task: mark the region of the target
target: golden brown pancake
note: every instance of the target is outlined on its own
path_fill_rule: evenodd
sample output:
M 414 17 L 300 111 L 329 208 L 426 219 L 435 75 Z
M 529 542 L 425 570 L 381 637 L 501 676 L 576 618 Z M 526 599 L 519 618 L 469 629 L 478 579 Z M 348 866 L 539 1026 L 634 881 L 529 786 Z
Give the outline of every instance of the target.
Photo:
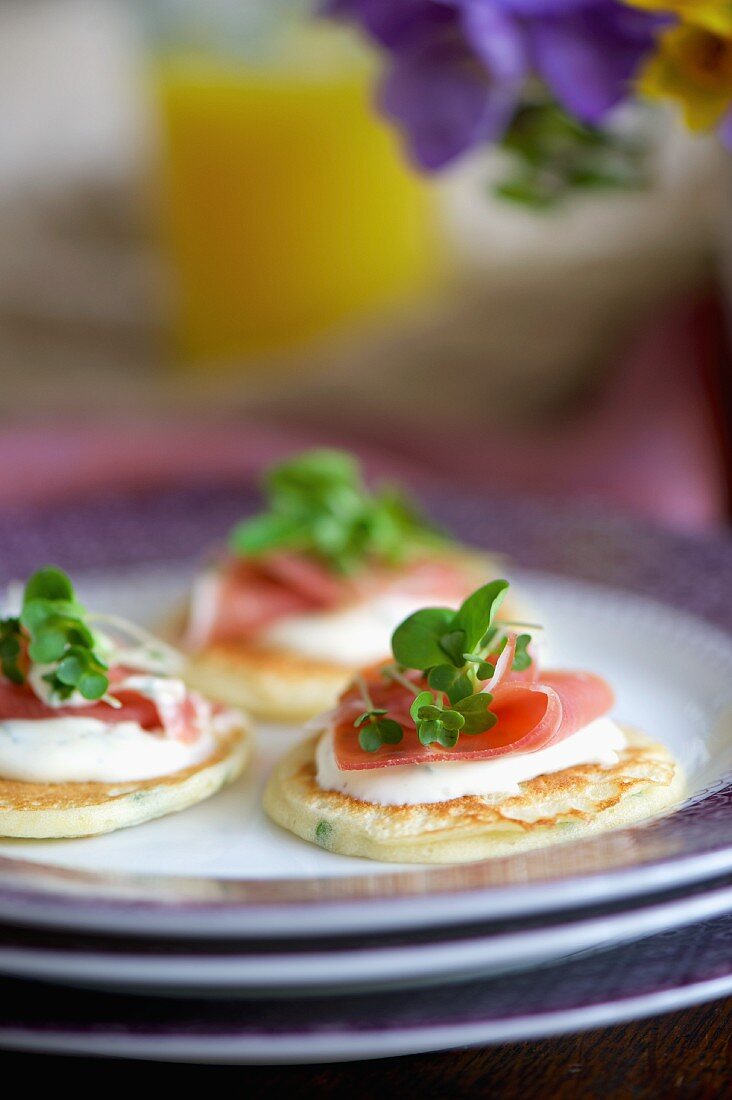
M 680 768 L 666 748 L 627 728 L 628 744 L 615 766 L 581 765 L 523 782 L 517 795 L 466 796 L 439 803 L 392 806 L 363 802 L 343 793 L 321 789 L 316 782 L 315 749 L 319 737 L 308 739 L 285 756 L 275 768 L 264 794 L 264 806 L 272 820 L 306 840 L 340 854 L 396 862 L 425 863 L 465 862 L 510 854 L 556 842 L 582 838 L 607 829 L 625 826 L 655 815 L 681 799 L 684 782 Z
M 218 745 L 210 757 L 189 768 L 147 780 L 109 784 L 96 782 L 34 783 L 0 778 L 0 836 L 30 838 L 77 837 L 103 833 L 138 824 L 188 807 L 205 799 L 236 778 L 241 772 L 249 756 L 251 736 L 242 721 L 242 727 L 217 735 Z

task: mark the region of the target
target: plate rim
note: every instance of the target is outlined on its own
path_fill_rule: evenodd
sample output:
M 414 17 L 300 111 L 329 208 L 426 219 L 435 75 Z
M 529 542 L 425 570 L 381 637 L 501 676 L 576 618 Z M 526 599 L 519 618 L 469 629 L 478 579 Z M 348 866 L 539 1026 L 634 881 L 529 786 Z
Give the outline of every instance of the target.
M 290 952 L 266 954 L 221 953 L 216 955 L 170 954 L 163 956 L 169 977 L 159 976 L 145 985 L 144 972 L 160 961 L 154 955 L 104 951 L 81 951 L 61 946 L 46 947 L 22 944 L 7 948 L 0 943 L 0 971 L 2 975 L 78 985 L 119 992 L 135 993 L 134 984 L 145 986 L 139 992 L 162 996 L 179 992 L 181 987 L 213 989 L 250 996 L 266 991 L 287 995 L 307 995 L 322 987 L 335 992 L 343 984 L 351 992 L 385 984 L 387 968 L 390 986 L 409 989 L 421 975 L 430 985 L 443 981 L 468 980 L 495 973 L 487 968 L 489 954 L 499 952 L 512 972 L 541 963 L 557 963 L 571 954 L 630 943 L 702 921 L 712 920 L 732 912 L 732 883 L 688 897 L 684 894 L 638 907 L 610 913 L 581 914 L 577 919 L 538 928 L 465 937 L 456 942 L 448 939 L 433 942 L 348 949 L 344 951 Z M 292 975 L 293 966 L 305 959 L 312 975 L 336 954 L 333 964 L 338 976 L 316 978 Z M 258 963 L 259 977 L 235 976 L 236 966 Z M 69 981 L 69 968 L 83 978 L 82 967 L 91 962 L 97 975 L 88 975 L 83 982 Z M 111 980 L 100 971 L 112 961 L 117 971 Z M 440 959 L 440 966 L 425 971 L 425 961 Z M 215 967 L 216 977 L 204 976 L 205 967 Z M 477 950 L 481 955 L 481 962 L 464 956 Z M 278 975 L 273 978 L 270 968 L 274 959 L 278 965 Z M 345 968 L 358 960 L 358 974 Z M 23 966 L 30 959 L 37 963 Z M 382 968 L 377 976 L 376 963 Z M 553 946 L 547 955 L 547 943 Z
M 305 1064 L 378 1059 L 470 1047 L 527 1041 L 580 1032 L 664 1014 L 720 999 L 732 993 L 732 973 L 686 985 L 598 1004 L 543 1013 L 497 1022 L 426 1026 L 387 1031 L 331 1032 L 326 1035 L 302 1035 L 295 1041 L 287 1036 L 234 1038 L 200 1037 L 189 1030 L 169 1037 L 132 1035 L 122 1029 L 93 1036 L 79 1028 L 71 1045 L 69 1032 L 0 1026 L 0 1049 L 148 1060 L 205 1063 L 258 1064 Z M 203 1043 L 199 1053 L 195 1048 L 196 1038 Z M 347 1040 L 338 1048 L 337 1039 Z

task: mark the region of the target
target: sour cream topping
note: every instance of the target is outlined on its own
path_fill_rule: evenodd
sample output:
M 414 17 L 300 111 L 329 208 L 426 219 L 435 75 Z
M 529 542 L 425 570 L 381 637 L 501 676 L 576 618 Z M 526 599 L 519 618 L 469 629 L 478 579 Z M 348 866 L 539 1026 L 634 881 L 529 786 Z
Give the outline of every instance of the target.
M 296 652 L 304 656 L 344 665 L 345 667 L 367 665 L 388 655 L 392 632 L 405 618 L 426 605 L 425 595 L 385 593 L 367 600 L 334 611 L 305 613 L 278 620 L 262 631 L 261 639 L 267 645 Z
M 338 768 L 334 752 L 333 729 L 327 729 L 321 737 L 316 750 L 317 782 L 322 789 L 339 791 L 361 801 L 385 805 L 407 805 L 442 802 L 468 795 L 514 795 L 519 793 L 519 785 L 534 778 L 584 764 L 614 766 L 627 743 L 624 733 L 609 717 L 600 717 L 561 742 L 535 752 L 503 756 L 494 759 L 470 762 L 438 762 L 434 764 L 406 765 L 345 771 Z
M 0 776 L 6 779 L 41 783 L 96 782 L 108 783 L 140 781 L 161 776 L 199 764 L 213 753 L 216 745 L 213 729 L 205 731 L 194 743 L 186 743 L 144 730 L 136 722 L 105 723 L 97 719 L 84 718 L 82 714 L 38 721 L 8 719 L 0 723 Z
M 199 713 L 201 734 L 192 742 L 165 735 L 164 731 L 146 730 L 136 721 L 108 722 L 83 715 L 88 702 L 76 692 L 68 699 L 57 698 L 44 678 L 45 666 L 32 666 L 28 678 L 36 695 L 50 708 L 75 707 L 79 714 L 30 720 L 9 718 L 0 722 L 0 776 L 6 779 L 40 783 L 95 782 L 111 783 L 141 781 L 172 773 L 199 764 L 215 751 L 217 731 L 222 722 L 231 721 L 231 714 L 212 717 L 210 705 L 203 698 L 191 693 Z M 114 685 L 110 692 L 133 691 L 153 701 L 161 717 L 174 716 L 189 694 L 185 684 L 179 678 L 158 676 L 143 672 L 131 674 Z

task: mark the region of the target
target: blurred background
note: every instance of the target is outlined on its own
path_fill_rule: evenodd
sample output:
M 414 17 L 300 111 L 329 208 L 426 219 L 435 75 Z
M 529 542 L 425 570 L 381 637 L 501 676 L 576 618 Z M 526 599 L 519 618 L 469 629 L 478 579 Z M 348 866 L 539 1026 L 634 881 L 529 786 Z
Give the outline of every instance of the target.
M 413 168 L 398 134 L 373 105 L 380 57 L 353 29 L 316 16 L 304 0 L 0 0 L 0 454 L 4 466 L 0 503 L 19 505 L 93 492 L 112 492 L 181 481 L 244 480 L 275 456 L 315 442 L 351 446 L 377 471 L 497 493 L 602 501 L 611 509 L 699 532 L 726 523 L 730 509 L 730 361 L 726 303 L 732 299 L 730 159 L 714 136 L 691 136 L 665 108 L 628 107 L 616 124 L 632 138 L 642 170 L 630 188 L 584 188 L 550 209 L 511 200 L 497 192 L 506 150 L 478 149 L 432 176 Z

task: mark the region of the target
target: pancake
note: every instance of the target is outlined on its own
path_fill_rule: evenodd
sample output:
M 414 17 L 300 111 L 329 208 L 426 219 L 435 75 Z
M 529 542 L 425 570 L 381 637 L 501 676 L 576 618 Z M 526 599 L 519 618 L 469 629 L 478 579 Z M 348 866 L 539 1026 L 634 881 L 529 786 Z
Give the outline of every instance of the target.
M 264 808 L 278 825 L 333 852 L 391 862 L 426 863 L 456 863 L 508 855 L 565 840 L 580 839 L 608 829 L 626 826 L 660 813 L 682 797 L 684 782 L 680 768 L 666 748 L 633 731 L 625 730 L 628 742 L 615 766 L 581 765 L 523 782 L 517 795 L 465 796 L 441 803 L 389 806 L 364 802 L 342 793 L 320 789 L 316 781 L 315 752 L 318 736 L 297 745 L 275 768 L 264 794 Z
M 360 665 L 348 665 L 311 657 L 295 651 L 264 644 L 255 640 L 213 642 L 190 656 L 184 676 L 189 686 L 227 705 L 239 707 L 260 718 L 286 722 L 302 722 L 332 707 L 341 693 L 346 689 Z M 451 552 L 448 559 L 459 562 L 466 572 L 466 595 L 496 572 L 498 566 L 496 560 L 469 550 Z M 532 614 L 512 592 L 499 612 L 498 619 L 528 619 Z M 180 646 L 185 616 L 179 615 L 175 624 L 165 629 L 165 636 Z M 441 601 L 425 597 L 425 606 Z M 387 641 L 383 657 L 387 657 L 389 648 Z
M 39 783 L 0 779 L 0 836 L 22 838 L 72 838 L 104 833 L 139 824 L 186 808 L 205 799 L 238 777 L 248 759 L 251 737 L 244 724 L 239 728 L 217 735 L 218 747 L 209 757 L 194 766 L 151 779 L 110 784 L 98 782 Z
M 190 659 L 184 672 L 184 678 L 188 686 L 226 705 L 240 707 L 255 716 L 275 721 L 290 722 L 304 721 L 330 708 L 352 680 L 355 668 L 310 658 L 294 652 L 248 642 L 234 643 L 214 643 Z

